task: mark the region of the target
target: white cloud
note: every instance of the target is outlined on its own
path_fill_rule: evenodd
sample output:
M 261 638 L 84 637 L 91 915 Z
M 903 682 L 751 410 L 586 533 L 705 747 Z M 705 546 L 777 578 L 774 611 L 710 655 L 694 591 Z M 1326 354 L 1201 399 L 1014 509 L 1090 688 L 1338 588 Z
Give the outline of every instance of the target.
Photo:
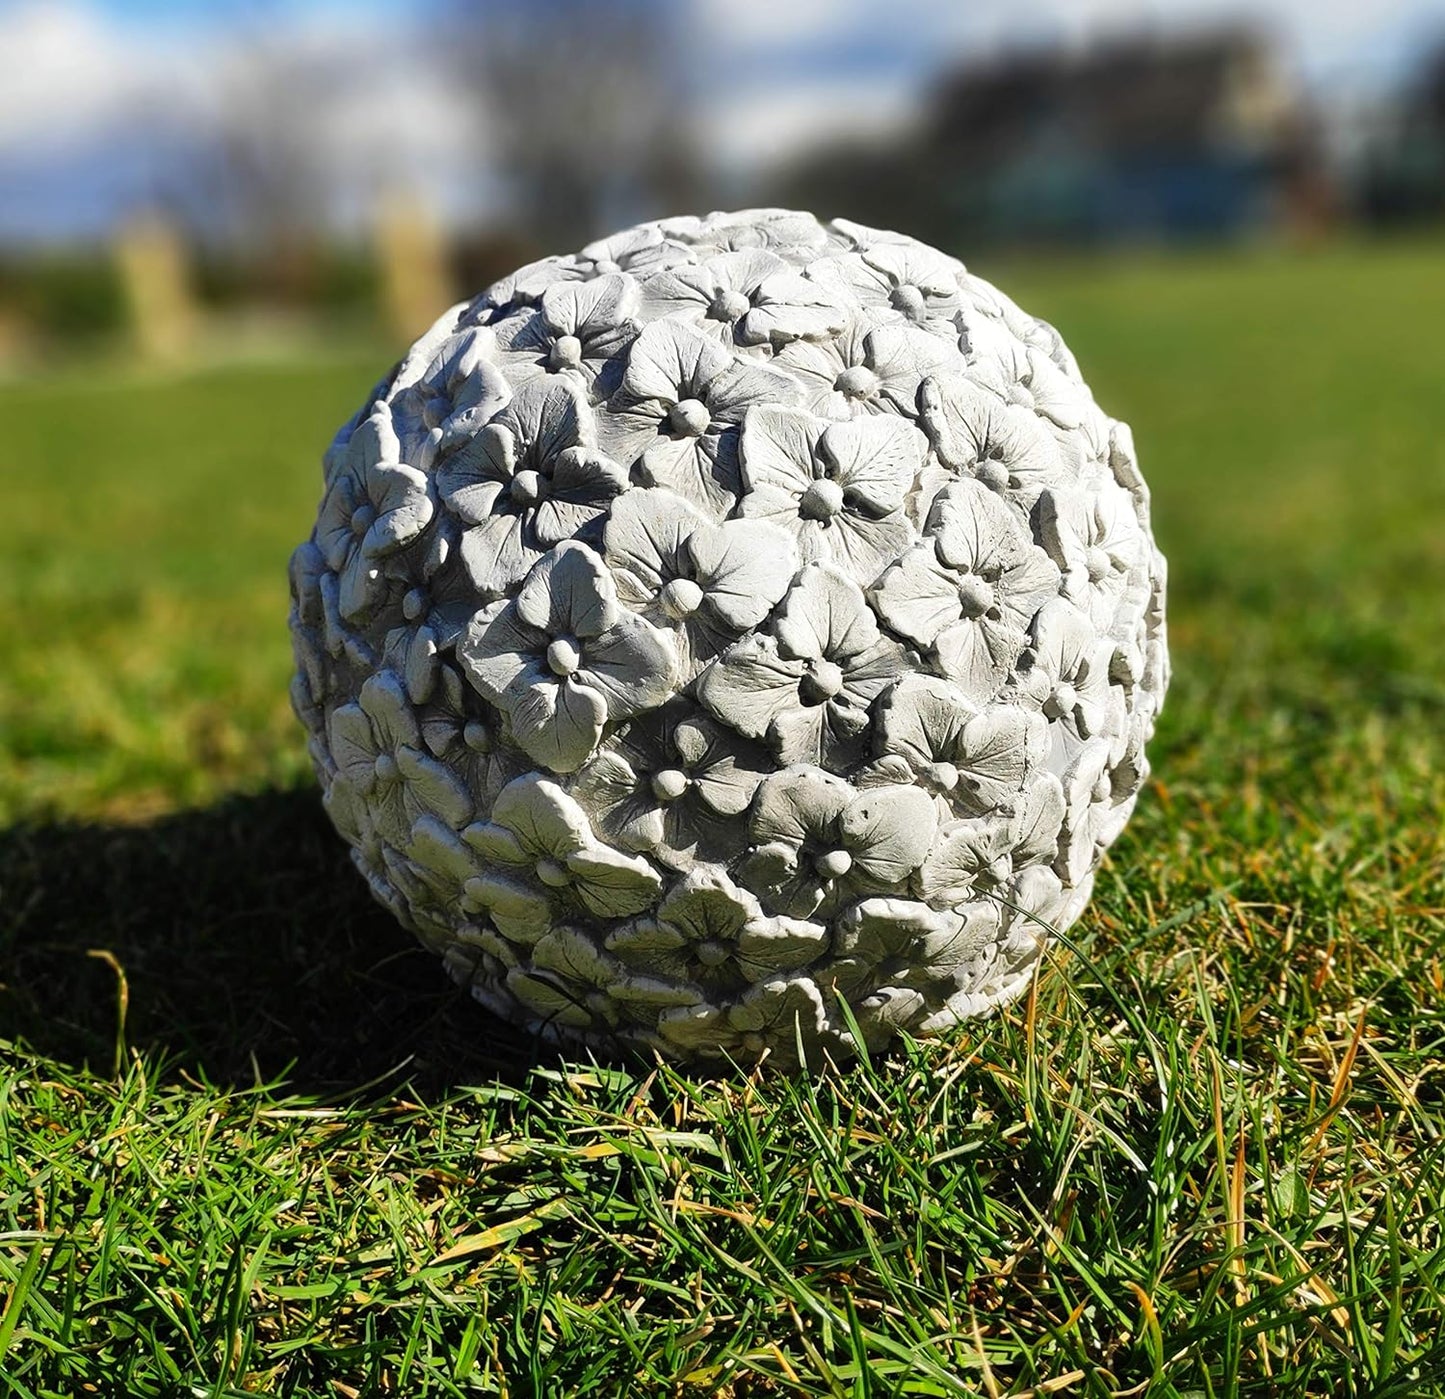
M 404 20 L 370 16 L 362 26 L 341 12 L 291 11 L 279 25 L 174 32 L 152 24 L 142 29 L 112 22 L 79 0 L 32 0 L 0 9 L 0 207 L 0 227 L 24 237 L 64 231 L 75 201 L 19 209 L 5 194 L 5 170 L 46 174 L 48 188 L 84 180 L 105 189 L 94 197 L 110 201 L 112 221 L 188 177 L 182 153 L 219 149 L 239 136 L 254 150 L 282 156 L 315 175 L 307 192 L 334 222 L 353 227 L 369 219 L 378 192 L 392 186 L 429 200 L 444 217 L 469 213 L 476 191 L 463 180 L 458 152 L 486 149 L 474 104 L 460 102 L 446 80 L 447 54 Z

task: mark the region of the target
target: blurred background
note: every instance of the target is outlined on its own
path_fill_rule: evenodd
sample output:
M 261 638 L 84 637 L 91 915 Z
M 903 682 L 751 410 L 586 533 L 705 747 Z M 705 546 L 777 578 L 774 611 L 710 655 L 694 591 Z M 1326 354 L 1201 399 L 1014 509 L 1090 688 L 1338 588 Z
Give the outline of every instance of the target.
M 158 360 L 255 352 L 344 327 L 397 339 L 416 334 L 442 306 L 516 265 L 644 217 L 758 203 L 783 203 L 907 230 L 975 260 L 992 250 L 1308 242 L 1431 224 L 1445 216 L 1445 5 L 1439 0 L 890 0 L 277 0 L 8 0 L 0 5 L 0 370 L 19 370 L 57 354 L 117 347 Z
M 912 232 L 955 254 L 1063 331 L 1105 409 L 1133 423 L 1172 570 L 1171 622 L 1178 679 L 1156 765 L 1183 781 L 1185 737 L 1212 725 L 1240 771 L 1213 763 L 1211 781 L 1246 791 L 1323 707 L 1352 733 L 1393 704 L 1442 704 L 1437 599 L 1445 584 L 1445 348 L 1445 0 L 262 0 L 0 0 L 0 796 L 0 822 L 78 816 L 132 821 L 232 793 L 308 782 L 302 733 L 287 709 L 286 557 L 315 517 L 321 450 L 383 371 L 442 308 L 523 262 L 649 216 L 777 202 Z

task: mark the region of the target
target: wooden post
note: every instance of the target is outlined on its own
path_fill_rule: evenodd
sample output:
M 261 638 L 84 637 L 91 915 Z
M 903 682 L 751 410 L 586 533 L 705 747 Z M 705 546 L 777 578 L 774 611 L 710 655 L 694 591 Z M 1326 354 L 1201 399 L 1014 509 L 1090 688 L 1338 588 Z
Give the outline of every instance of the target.
M 438 222 L 422 199 L 393 190 L 384 195 L 379 204 L 376 223 L 376 240 L 382 286 L 383 310 L 389 331 L 400 341 L 410 342 L 453 301 L 446 239 Z
M 157 214 L 147 214 L 125 225 L 117 238 L 115 254 L 129 310 L 132 334 L 139 352 L 148 359 L 173 360 L 182 357 L 194 342 L 197 318 L 184 242 L 175 226 Z

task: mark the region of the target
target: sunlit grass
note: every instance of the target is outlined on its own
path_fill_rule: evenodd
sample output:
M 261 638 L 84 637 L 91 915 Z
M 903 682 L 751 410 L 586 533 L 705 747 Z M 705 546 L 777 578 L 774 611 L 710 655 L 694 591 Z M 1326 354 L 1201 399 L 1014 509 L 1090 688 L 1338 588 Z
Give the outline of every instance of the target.
M 368 899 L 318 812 L 286 695 L 285 557 L 315 510 L 319 448 L 373 380 L 385 352 L 319 365 L 220 369 L 182 381 L 51 382 L 0 389 L 5 438 L 0 546 L 0 805 L 11 824 L 0 851 L 0 1381 L 21 1395 L 1066 1394 L 1408 1396 L 1445 1394 L 1445 1012 L 1445 528 L 1445 248 L 1019 266 L 998 272 L 1008 291 L 1064 331 L 1106 407 L 1133 421 L 1171 571 L 1175 683 L 1153 753 L 1157 776 L 1100 878 L 1096 902 L 1024 1004 L 955 1038 L 812 1079 L 693 1080 L 649 1065 L 593 1066 L 533 1055 L 443 986 L 437 970 Z

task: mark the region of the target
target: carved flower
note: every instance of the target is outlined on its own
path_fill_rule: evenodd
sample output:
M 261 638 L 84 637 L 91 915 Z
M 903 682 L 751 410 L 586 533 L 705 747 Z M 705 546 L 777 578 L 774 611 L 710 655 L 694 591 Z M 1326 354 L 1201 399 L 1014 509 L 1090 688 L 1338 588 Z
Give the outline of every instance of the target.
M 821 338 L 835 333 L 845 325 L 848 315 L 828 293 L 796 272 L 783 258 L 760 248 L 719 254 L 697 264 L 672 267 L 649 278 L 646 288 L 649 315 L 683 319 L 725 344 L 780 345 L 799 339 Z
M 611 575 L 597 554 L 574 540 L 549 551 L 531 569 L 514 599 L 492 603 L 474 616 L 457 648 L 464 674 L 483 696 L 507 713 L 516 742 L 536 761 L 557 772 L 572 772 L 591 755 L 607 722 L 621 720 L 664 702 L 676 683 L 677 659 L 673 638 L 619 604 Z
M 925 245 L 911 242 L 873 246 L 862 251 L 816 261 L 808 267 L 807 277 L 838 298 L 869 309 L 874 320 L 902 320 L 921 325 L 947 324 L 956 313 L 959 305 L 958 275 L 963 269 L 957 261 Z
M 523 383 L 506 409 L 477 433 L 466 446 L 443 462 L 436 477 L 446 507 L 470 527 L 461 538 L 460 556 L 474 586 L 488 596 L 504 592 L 520 580 L 545 550 L 574 536 L 604 515 L 611 501 L 628 486 L 626 472 L 595 448 L 595 421 L 579 385 L 567 378 L 549 377 Z
M 851 1001 L 884 988 L 908 988 L 934 991 L 939 986 L 965 982 L 981 954 L 997 940 L 1001 918 L 996 904 L 977 902 L 939 911 L 912 900 L 890 897 L 873 897 L 847 908 L 835 922 L 834 960 L 819 971 L 818 980 L 826 988 L 832 988 Z
M 695 245 L 722 251 L 763 248 L 794 258 L 806 259 L 825 246 L 828 240 L 827 230 L 811 215 L 783 209 L 750 209 L 715 213 L 698 222 L 689 232 Z
M 1129 592 L 1148 588 L 1146 543 L 1129 495 L 1111 482 L 1099 482 L 1091 492 L 1048 490 L 1040 498 L 1040 531 L 1043 545 L 1063 573 L 1063 595 L 1090 616 L 1097 630 L 1110 632 Z
M 339 578 L 338 601 L 342 617 L 356 620 L 373 609 L 381 597 L 390 560 L 420 535 L 432 518 L 434 507 L 427 475 L 397 460 L 399 448 L 389 412 L 381 407 L 357 427 L 321 502 L 315 538 L 328 566 Z
M 881 577 L 872 595 L 880 616 L 893 630 L 935 653 L 945 674 L 957 682 L 972 702 L 981 705 L 996 697 L 1027 642 L 1027 626 L 1042 605 L 1059 591 L 1058 570 L 1024 532 L 1010 507 L 977 482 L 965 479 L 946 488 L 935 501 L 926 532 L 932 537 L 911 548 Z
M 622 270 L 641 277 L 677 264 L 695 262 L 698 255 L 686 240 L 699 226 L 700 222 L 695 216 L 681 216 L 676 218 L 641 225 L 590 243 L 582 251 L 584 257 L 592 259 L 595 271 L 602 276 Z
M 845 420 L 866 413 L 899 413 L 916 417 L 919 388 L 924 379 L 941 371 L 951 356 L 949 345 L 927 332 L 906 324 L 869 329 L 867 321 L 859 317 L 834 338 L 821 344 L 798 340 L 779 351 L 773 362 L 789 371 L 803 385 L 803 406 L 818 416 Z
M 402 896 L 400 903 L 408 916 L 402 917 L 441 952 L 454 936 L 453 919 L 457 910 L 468 906 L 464 888 L 477 872 L 477 858 L 451 827 L 428 813 L 415 820 L 404 848 L 386 846 L 381 855 L 388 879 Z M 492 942 L 506 946 L 492 933 Z
M 477 590 L 459 560 L 460 531 L 455 521 L 443 516 L 425 539 L 425 547 L 414 551 L 406 582 L 411 583 L 401 598 L 401 622 L 386 632 L 382 660 L 404 678 L 408 697 L 417 705 L 428 701 L 436 684 L 441 654 L 453 648 L 460 632 L 475 612 L 479 601 Z
M 701 665 L 742 634 L 759 625 L 786 592 L 798 564 L 793 539 L 771 523 L 737 520 L 715 523 L 670 490 L 653 488 L 629 491 L 613 508 L 605 529 L 605 555 L 613 573 L 620 600 L 658 626 L 673 631 L 678 645 L 683 680 L 691 679 Z
M 1023 691 L 1053 725 L 1057 736 L 1056 746 L 1071 756 L 1089 739 L 1112 733 L 1122 693 L 1111 693 L 1110 669 L 1114 651 L 1113 643 L 1100 637 L 1089 619 L 1070 602 L 1058 597 L 1045 604 L 1034 621 L 1032 653 L 1023 682 Z
M 801 562 L 832 562 L 866 588 L 916 536 L 900 507 L 924 460 L 927 445 L 919 431 L 897 416 L 875 416 L 844 422 L 829 422 L 796 409 L 756 407 L 747 413 L 741 439 L 742 476 L 746 491 L 741 503 L 742 516 L 772 521 L 795 535 Z
M 985 812 L 1013 800 L 1049 756 L 1048 724 L 1039 713 L 1014 705 L 995 705 L 978 710 L 954 684 L 939 677 L 917 674 L 905 676 L 889 691 L 880 705 L 878 750 L 883 755 L 902 760 L 924 785 L 975 811 Z
M 465 682 L 454 666 L 443 660 L 438 667 L 437 681 L 428 703 L 418 711 L 421 736 L 429 752 L 454 771 L 485 810 L 504 786 L 523 772 L 522 762 L 502 739 L 502 720 Z
M 484 293 L 473 302 L 464 319 L 479 321 L 505 309 L 537 304 L 547 289 L 556 284 L 587 280 L 595 270 L 591 264 L 572 255 L 544 257 L 527 264 L 489 286 Z
M 605 946 L 630 966 L 658 977 L 697 982 L 708 989 L 737 988 L 800 969 L 815 960 L 827 948 L 827 930 L 818 924 L 796 919 L 766 917 L 757 899 L 717 869 L 697 869 L 675 884 L 653 914 L 626 923 L 609 934 Z
M 768 1050 L 789 1063 L 795 1060 L 800 1042 L 805 1054 L 815 1050 L 826 1031 L 826 1015 L 820 991 L 809 976 L 775 977 L 750 987 L 738 1001 L 723 1005 L 707 1002 L 671 1009 L 659 1018 L 657 1030 L 663 1046 L 679 1053 L 712 1057 L 732 1055 L 742 1058 L 756 1058 Z
M 1042 491 L 1066 483 L 1070 477 L 1054 435 L 1030 408 L 1008 402 L 959 374 L 946 374 L 928 380 L 920 390 L 921 420 L 941 463 L 953 473 L 968 472 L 985 487 L 1007 496 L 1029 510 Z
M 619 734 L 614 745 L 591 760 L 578 775 L 573 791 L 608 837 L 624 850 L 648 854 L 674 869 L 689 870 L 697 859 L 726 862 L 740 852 L 745 842 L 744 818 L 760 780 L 773 767 L 765 755 L 681 700 L 635 720 Z
M 927 856 L 938 818 L 932 800 L 918 787 L 878 787 L 860 793 L 844 780 L 814 767 L 798 765 L 771 775 L 758 787 L 749 827 L 753 848 L 740 867 L 740 878 L 760 896 L 786 915 L 827 918 L 860 895 L 903 887 Z
M 737 456 L 737 427 L 751 404 L 795 403 L 799 392 L 796 380 L 762 363 L 733 354 L 690 325 L 662 320 L 646 327 L 632 345 L 623 379 L 604 421 L 609 449 L 625 464 L 638 461 L 643 483 L 668 487 L 717 520 L 731 512 L 740 490 Z
M 534 943 L 563 916 L 581 909 L 599 918 L 624 918 L 648 908 L 661 890 L 661 878 L 646 861 L 618 853 L 596 839 L 582 807 L 556 784 L 538 773 L 529 773 L 510 782 L 498 796 L 488 822 L 470 825 L 461 837 L 483 860 L 464 888 L 470 906 L 485 909 L 500 933 L 524 945 Z
M 546 374 L 575 374 L 590 390 L 609 363 L 623 353 L 636 335 L 641 292 L 631 276 L 613 273 L 585 282 L 556 283 L 543 291 L 538 309 L 500 322 L 495 331 L 513 377 L 523 378 Z M 615 385 L 602 384 L 598 392 L 608 393 Z
M 653 1022 L 660 1010 L 693 1004 L 702 998 L 698 990 L 651 975 L 633 974 L 620 960 L 598 946 L 589 934 L 575 925 L 551 928 L 532 946 L 529 966 L 520 966 L 508 974 L 508 989 L 547 1022 L 561 1024 L 576 1030 L 617 1026 L 623 1009 L 651 1010 L 646 1021 Z
M 985 816 L 964 818 L 944 825 L 919 876 L 921 896 L 930 904 L 951 908 L 1005 889 L 1017 872 L 1030 865 L 1050 865 L 1055 858 L 1065 811 L 1065 796 L 1057 776 L 1043 772 L 1012 806 Z
M 771 632 L 754 634 L 733 645 L 702 673 L 697 684 L 698 699 L 721 720 L 749 738 L 765 738 L 784 763 L 811 762 L 835 770 L 850 770 L 866 755 L 870 705 L 907 667 L 907 655 L 899 644 L 883 636 L 858 584 L 828 564 L 805 566 L 771 622 Z
M 339 773 L 364 799 L 380 834 L 394 844 L 405 845 L 414 822 L 423 814 L 434 813 L 454 826 L 461 826 L 472 815 L 472 800 L 451 771 L 422 751 L 420 729 L 397 675 L 385 669 L 365 681 L 357 701 L 335 708 L 327 724 L 330 749 Z
M 423 465 L 429 464 L 433 452 L 472 437 L 478 429 L 506 405 L 512 394 L 511 384 L 493 359 L 496 349 L 494 333 L 487 327 L 471 327 L 444 338 L 416 377 L 410 354 L 399 375 L 392 404 L 402 434 L 425 443 Z
M 1087 878 L 1096 861 L 1099 850 L 1116 836 L 1123 823 L 1119 817 L 1111 774 L 1110 745 L 1104 738 L 1094 738 L 1083 744 L 1072 757 L 1062 779 L 1066 797 L 1065 815 L 1059 845 L 1057 871 L 1069 885 L 1076 886 Z M 1128 808 L 1122 813 L 1127 820 Z

